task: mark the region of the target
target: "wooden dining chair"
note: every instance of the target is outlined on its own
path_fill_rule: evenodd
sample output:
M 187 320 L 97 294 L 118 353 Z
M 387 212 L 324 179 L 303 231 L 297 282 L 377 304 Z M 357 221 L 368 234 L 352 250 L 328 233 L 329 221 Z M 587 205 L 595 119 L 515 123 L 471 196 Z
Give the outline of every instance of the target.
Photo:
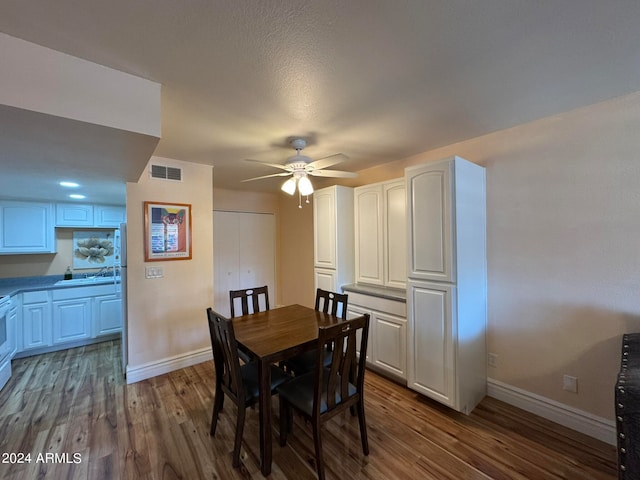
M 280 407 L 280 445 L 285 446 L 293 425 L 292 408 L 301 413 L 312 424 L 318 479 L 325 480 L 321 436 L 321 425 L 336 415 L 354 406 L 357 410 L 363 454 L 369 454 L 363 397 L 365 363 L 369 324 L 369 313 L 350 320 L 346 320 L 332 326 L 319 328 L 316 351 L 317 355 L 315 370 L 292 379 L 278 388 Z M 324 350 L 330 343 L 334 348 L 331 362 L 327 368 L 322 363 Z M 356 333 L 361 331 L 359 359 L 356 354 L 357 338 Z
M 238 467 L 240 462 L 240 451 L 245 418 L 246 408 L 255 404 L 259 397 L 259 384 L 258 367 L 254 362 L 241 365 L 239 360 L 237 344 L 232 321 L 215 312 L 211 308 L 207 308 L 207 314 L 213 353 L 216 383 L 215 397 L 214 401 L 210 432 L 210 436 L 215 436 L 219 414 L 223 406 L 225 395 L 233 401 L 237 407 L 236 428 L 232 463 L 234 467 Z M 283 370 L 275 366 L 271 366 L 271 392 L 291 378 Z
M 317 288 L 315 303 L 315 310 L 331 314 L 346 320 L 347 313 L 348 295 L 329 291 Z M 316 361 L 317 353 L 314 349 L 300 354 L 284 362 L 283 366 L 291 374 L 298 376 L 314 370 Z M 323 361 L 324 366 L 329 365 L 332 354 L 330 345 L 324 352 Z
M 270 309 L 269 304 L 268 286 L 266 286 L 229 291 L 230 309 L 231 318 L 238 316 L 251 314 Z M 250 363 L 251 357 L 240 349 L 238 352 L 240 357 L 245 363 Z M 239 310 L 236 315 L 236 303 L 239 303 Z M 261 308 L 261 298 L 263 307 L 265 308 Z
M 268 285 L 264 286 L 238 290 L 232 290 L 229 292 L 230 304 L 230 312 L 232 318 L 237 316 L 260 312 L 260 311 L 269 310 L 269 304 Z M 236 299 L 240 299 L 240 311 L 236 316 Z M 260 303 L 261 297 L 264 307 L 265 308 L 261 308 Z

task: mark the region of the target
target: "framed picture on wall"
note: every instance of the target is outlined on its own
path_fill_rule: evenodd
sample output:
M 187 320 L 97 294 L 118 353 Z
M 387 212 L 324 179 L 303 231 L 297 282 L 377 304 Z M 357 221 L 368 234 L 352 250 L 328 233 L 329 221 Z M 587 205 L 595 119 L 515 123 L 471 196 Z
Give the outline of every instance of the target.
M 192 258 L 191 225 L 191 204 L 144 202 L 144 217 L 145 261 L 187 260 Z
M 73 269 L 91 269 L 114 266 L 114 230 L 108 231 L 103 230 L 99 231 L 73 231 Z

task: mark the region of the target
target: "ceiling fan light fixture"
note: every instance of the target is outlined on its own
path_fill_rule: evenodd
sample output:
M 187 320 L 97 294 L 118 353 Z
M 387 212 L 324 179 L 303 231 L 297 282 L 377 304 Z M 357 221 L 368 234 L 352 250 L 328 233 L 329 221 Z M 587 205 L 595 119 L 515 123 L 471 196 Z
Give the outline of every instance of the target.
M 296 179 L 292 177 L 285 181 L 281 187 L 281 190 L 290 195 L 293 195 L 296 189 Z
M 302 208 L 301 201 L 302 196 L 307 197 L 306 203 L 309 203 L 309 196 L 315 192 L 309 176 L 351 178 L 358 175 L 354 173 L 336 170 L 325 170 L 326 168 L 342 161 L 345 154 L 338 153 L 314 160 L 307 156 L 301 154 L 301 152 L 307 145 L 306 139 L 300 138 L 294 138 L 290 140 L 291 146 L 296 150 L 296 154 L 287 158 L 286 163 L 282 164 L 269 163 L 257 160 L 247 159 L 249 161 L 276 168 L 282 170 L 281 172 L 242 180 L 244 182 L 274 177 L 287 177 L 292 176 L 281 185 L 281 190 L 290 195 L 294 195 L 297 189 L 299 200 L 299 208 Z
M 314 191 L 313 187 L 308 177 L 305 175 L 300 178 L 298 182 L 298 189 L 301 195 L 305 196 L 310 195 L 314 192 Z

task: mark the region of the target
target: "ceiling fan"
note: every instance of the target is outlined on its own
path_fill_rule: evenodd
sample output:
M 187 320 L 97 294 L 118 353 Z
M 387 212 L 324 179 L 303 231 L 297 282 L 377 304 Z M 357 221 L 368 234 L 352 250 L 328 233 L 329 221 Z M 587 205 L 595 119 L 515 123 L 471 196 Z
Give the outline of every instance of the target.
M 281 189 L 288 194 L 293 195 L 297 189 L 300 197 L 307 196 L 307 203 L 309 203 L 308 196 L 314 192 L 309 176 L 344 178 L 353 178 L 357 176 L 356 173 L 334 170 L 326 170 L 326 167 L 334 165 L 344 160 L 345 155 L 341 153 L 328 156 L 314 161 L 309 157 L 301 154 L 301 152 L 306 146 L 306 140 L 299 138 L 293 138 L 290 143 L 292 147 L 296 150 L 296 154 L 289 157 L 284 164 L 267 163 L 256 160 L 248 159 L 246 160 L 269 166 L 284 170 L 284 172 L 261 176 L 243 180 L 244 182 L 273 177 L 281 176 L 283 177 L 291 175 L 291 177 L 283 183 Z M 301 208 L 300 202 L 298 207 Z

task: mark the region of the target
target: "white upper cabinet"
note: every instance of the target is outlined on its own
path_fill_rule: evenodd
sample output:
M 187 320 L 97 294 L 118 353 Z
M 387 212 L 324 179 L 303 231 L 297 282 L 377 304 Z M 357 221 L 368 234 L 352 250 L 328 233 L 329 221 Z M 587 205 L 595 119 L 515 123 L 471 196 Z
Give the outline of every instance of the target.
M 383 190 L 382 183 L 354 188 L 354 197 L 355 243 L 356 255 L 355 260 L 356 282 L 378 285 L 384 285 L 384 251 L 383 204 Z
M 314 199 L 313 203 L 314 211 L 314 267 L 336 269 L 337 256 L 336 253 L 337 249 L 336 226 L 337 217 L 336 204 L 336 193 L 335 189 L 324 189 L 314 192 Z
M 56 226 L 89 227 L 93 227 L 94 221 L 94 209 L 93 205 L 79 204 L 70 204 L 58 203 L 56 206 Z
M 406 199 L 404 178 L 360 187 L 354 189 L 355 249 L 356 253 L 356 282 L 361 283 L 399 288 L 405 288 L 406 282 Z
M 453 187 L 452 182 L 453 178 L 452 174 L 453 162 L 437 162 L 439 163 L 406 168 L 407 201 L 411 203 L 409 210 L 409 249 L 408 276 L 415 279 L 449 282 L 455 282 L 455 266 L 452 249 L 453 227 L 451 209 Z
M 120 224 L 126 222 L 126 208 L 121 206 L 80 204 L 70 203 L 56 203 L 56 221 L 55 225 L 58 227 L 78 227 L 101 228 L 119 228 Z
M 314 268 L 325 270 L 323 278 L 327 279 L 326 270 L 335 272 L 330 275 L 333 279 L 333 287 L 329 290 L 340 292 L 342 285 L 353 283 L 354 279 L 354 225 L 353 188 L 340 186 L 333 186 L 314 191 L 313 197 L 314 219 Z
M 405 288 L 406 284 L 407 245 L 406 236 L 407 227 L 406 206 L 406 191 L 404 178 L 383 184 L 384 206 L 383 214 L 384 238 L 385 285 L 390 287 Z
M 126 223 L 126 208 L 121 206 L 99 205 L 94 206 L 94 227 L 111 228 L 109 227 L 119 228 L 121 223 Z
M 12 201 L 1 200 L 0 205 L 0 254 L 22 254 L 45 253 L 55 253 L 55 233 L 53 219 L 53 207 L 51 203 Z

